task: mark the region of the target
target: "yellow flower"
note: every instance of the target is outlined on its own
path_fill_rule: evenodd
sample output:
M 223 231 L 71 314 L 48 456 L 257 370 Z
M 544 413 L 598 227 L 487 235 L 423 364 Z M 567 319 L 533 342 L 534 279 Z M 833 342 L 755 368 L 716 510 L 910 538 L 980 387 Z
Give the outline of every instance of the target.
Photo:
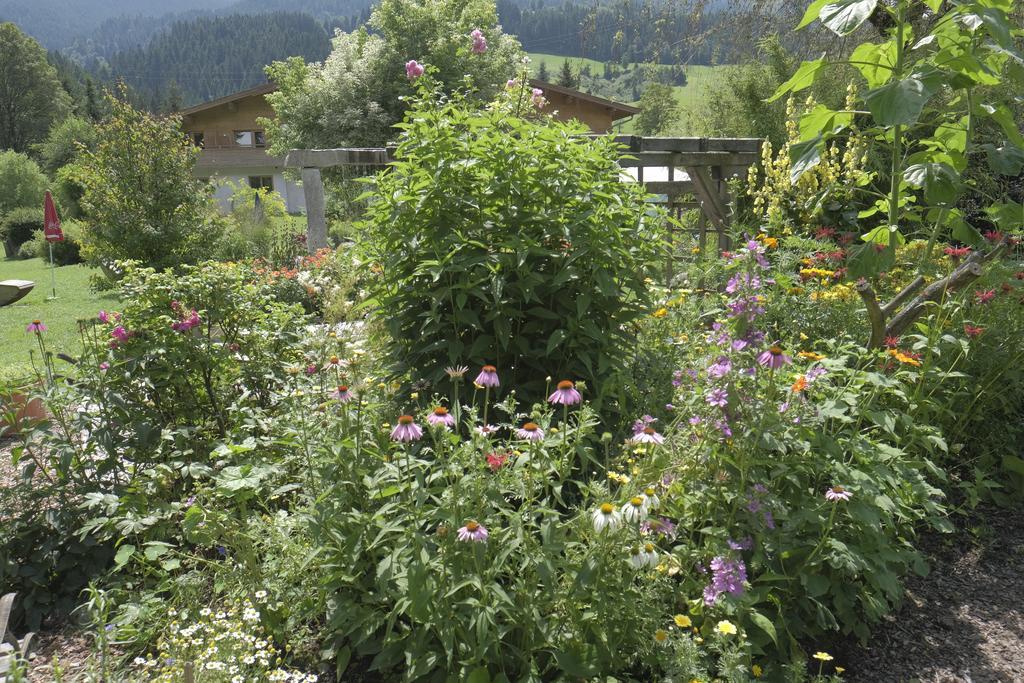
M 898 361 L 904 364 L 908 364 L 914 366 L 921 366 L 921 362 L 913 357 L 903 353 L 897 349 L 891 349 L 887 352 Z
M 825 652 L 817 651 L 812 657 L 823 662 L 831 661 L 833 658 L 831 655 Z
M 799 337 L 801 341 L 806 341 L 809 337 L 804 333 L 802 331 L 799 335 Z
M 419 393 L 417 392 L 412 392 L 410 395 L 411 400 L 417 400 L 419 397 Z
M 736 626 L 727 620 L 723 620 L 718 622 L 715 629 L 719 634 L 726 635 L 734 635 L 738 632 Z
M 819 361 L 824 359 L 826 357 L 824 355 L 813 352 L 807 351 L 800 351 L 797 355 L 802 358 L 813 361 Z
M 662 629 L 658 629 L 654 634 L 654 638 L 655 642 L 659 644 L 663 644 L 667 641 L 669 636 L 668 632 Z
M 845 670 L 844 668 L 839 666 L 835 666 L 834 669 L 837 674 L 842 674 Z
M 763 674 L 763 670 L 760 665 L 754 664 L 751 669 L 752 675 L 756 678 L 760 678 Z
M 668 309 L 664 307 L 657 309 L 653 314 L 652 312 L 652 317 L 659 318 L 665 318 L 668 314 Z
M 700 247 L 698 246 L 696 246 L 691 249 L 691 253 L 694 254 L 699 254 L 700 252 Z
M 692 625 L 692 621 L 688 616 L 680 614 L 676 614 L 673 619 L 674 623 L 680 628 L 687 628 Z

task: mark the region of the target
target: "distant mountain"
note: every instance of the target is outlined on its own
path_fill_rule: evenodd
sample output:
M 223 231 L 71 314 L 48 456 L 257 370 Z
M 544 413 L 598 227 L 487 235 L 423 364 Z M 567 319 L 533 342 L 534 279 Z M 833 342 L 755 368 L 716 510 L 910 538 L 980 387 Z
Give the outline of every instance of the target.
M 108 19 L 125 16 L 145 16 L 152 17 L 193 10 L 214 10 L 233 4 L 239 0 L 0 0 L 0 21 L 11 21 L 49 48 L 59 48 L 70 44 L 75 38 L 88 34 Z

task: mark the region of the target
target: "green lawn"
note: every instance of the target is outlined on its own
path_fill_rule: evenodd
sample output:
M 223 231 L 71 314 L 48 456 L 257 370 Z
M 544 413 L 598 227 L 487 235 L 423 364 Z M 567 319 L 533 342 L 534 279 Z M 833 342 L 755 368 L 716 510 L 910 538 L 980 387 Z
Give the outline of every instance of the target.
M 0 260 L 0 280 L 13 279 L 33 280 L 37 285 L 30 294 L 16 303 L 0 308 L 0 375 L 13 366 L 30 367 L 29 351 L 36 348 L 35 336 L 25 331 L 26 326 L 35 319 L 42 320 L 47 327 L 46 340 L 49 350 L 75 355 L 80 348 L 77 320 L 93 316 L 101 309 L 117 309 L 117 299 L 114 293 L 96 293 L 89 288 L 89 276 L 96 271 L 83 265 L 65 266 L 56 268 L 57 299 L 46 301 L 51 292 L 49 266 L 39 259 L 24 260 Z

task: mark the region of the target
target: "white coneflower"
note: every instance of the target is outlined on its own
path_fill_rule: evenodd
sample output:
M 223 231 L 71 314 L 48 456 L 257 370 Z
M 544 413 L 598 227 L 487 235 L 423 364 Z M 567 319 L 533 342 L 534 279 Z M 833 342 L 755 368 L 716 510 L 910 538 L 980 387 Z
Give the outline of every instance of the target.
M 623 508 L 622 514 L 627 522 L 638 522 L 647 517 L 648 512 L 646 502 L 644 497 L 636 496 L 630 499 Z
M 650 543 L 646 543 L 641 547 L 636 548 L 630 558 L 630 562 L 634 568 L 639 569 L 647 567 L 654 567 L 657 565 L 658 555 L 654 545 Z
M 603 503 L 593 512 L 593 524 L 596 532 L 600 533 L 607 529 L 611 531 L 618 529 L 621 525 L 621 515 L 611 503 Z
M 641 497 L 642 497 L 648 510 L 657 510 L 660 505 L 660 500 L 657 495 L 654 487 L 647 487 Z

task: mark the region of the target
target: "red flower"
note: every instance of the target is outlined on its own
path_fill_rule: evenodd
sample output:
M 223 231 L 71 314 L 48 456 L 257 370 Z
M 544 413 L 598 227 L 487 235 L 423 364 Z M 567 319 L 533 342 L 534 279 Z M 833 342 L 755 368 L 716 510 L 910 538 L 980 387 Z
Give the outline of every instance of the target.
M 1004 237 L 1003 233 L 999 231 L 995 230 L 985 231 L 984 235 L 985 239 L 991 242 L 996 243 L 1003 241 Z
M 988 304 L 995 296 L 997 292 L 993 289 L 988 290 L 977 290 L 974 294 L 977 304 Z
M 1020 271 L 1014 274 L 1015 279 L 1024 281 L 1024 271 Z
M 836 235 L 836 230 L 831 227 L 824 227 L 824 226 L 817 229 L 815 233 L 815 237 L 822 240 L 831 238 Z
M 496 472 L 498 470 L 505 464 L 508 458 L 508 455 L 504 453 L 491 453 L 486 456 L 487 463 L 491 470 Z
M 970 338 L 977 338 L 984 330 L 984 328 L 977 326 L 973 326 L 969 324 L 964 324 L 964 330 L 965 334 Z
M 855 233 L 849 232 L 844 232 L 838 239 L 839 243 L 843 245 L 847 245 L 851 243 L 856 237 Z
M 732 258 L 733 254 L 729 251 L 722 251 L 721 253 L 721 257 L 727 259 Z
M 955 260 L 962 258 L 968 255 L 971 251 L 971 247 L 966 246 L 962 247 L 946 247 L 943 252 Z
M 895 348 L 899 345 L 900 339 L 898 336 L 889 336 L 884 339 L 885 346 L 891 348 Z

